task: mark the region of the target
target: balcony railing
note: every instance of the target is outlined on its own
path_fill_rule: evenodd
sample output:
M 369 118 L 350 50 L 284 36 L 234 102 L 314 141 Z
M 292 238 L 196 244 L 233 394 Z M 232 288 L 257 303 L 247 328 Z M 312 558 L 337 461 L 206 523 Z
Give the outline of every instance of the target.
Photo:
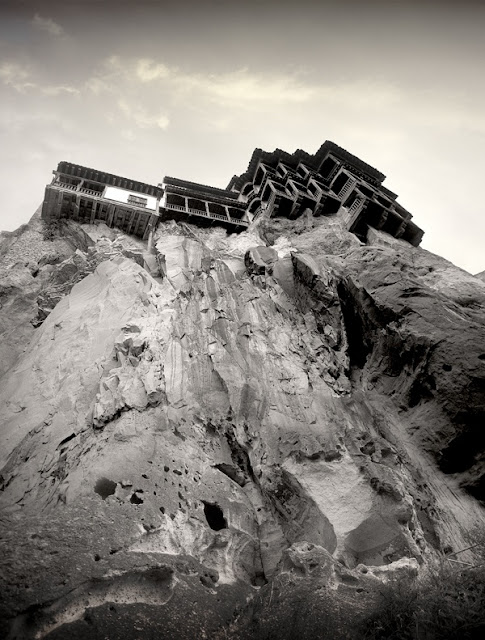
M 77 189 L 77 185 L 73 185 L 68 183 L 59 182 L 55 182 L 53 186 L 60 188 L 67 189 L 75 191 Z
M 236 224 L 241 224 L 247 226 L 248 222 L 231 218 L 231 219 L 224 215 L 210 212 L 210 213 L 205 212 L 207 211 L 195 209 L 175 204 L 167 203 L 162 207 L 169 210 L 179 211 L 188 214 L 192 214 L 202 216 L 211 219 L 217 219 L 222 220 L 226 222 L 232 222 Z
M 84 187 L 78 188 L 78 185 L 73 185 L 68 183 L 60 182 L 61 181 L 54 183 L 53 187 L 54 186 L 59 188 L 66 189 L 73 191 L 77 191 L 84 194 L 102 197 L 104 193 L 96 190 L 90 189 Z
M 343 200 L 349 193 L 354 186 L 356 181 L 349 179 L 344 185 L 340 191 L 337 196 L 340 200 Z
M 351 206 L 348 211 L 349 211 L 350 216 L 356 215 L 356 214 L 360 212 L 364 204 L 365 200 L 366 199 L 362 197 L 358 198 L 360 197 L 356 198 Z
M 166 203 L 164 206 L 164 208 L 174 210 L 183 212 L 187 212 L 188 211 L 186 207 L 184 206 L 173 204 Z
M 82 187 L 79 190 L 79 192 L 89 195 L 91 195 L 95 196 L 102 197 L 103 193 L 96 190 L 95 190 Z

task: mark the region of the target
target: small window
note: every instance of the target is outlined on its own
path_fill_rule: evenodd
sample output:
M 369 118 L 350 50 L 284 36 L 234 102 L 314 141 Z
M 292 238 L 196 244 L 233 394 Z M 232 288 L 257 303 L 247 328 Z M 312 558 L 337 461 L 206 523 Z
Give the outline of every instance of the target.
M 147 198 L 142 197 L 131 194 L 128 197 L 128 203 L 139 207 L 146 207 L 148 202 Z

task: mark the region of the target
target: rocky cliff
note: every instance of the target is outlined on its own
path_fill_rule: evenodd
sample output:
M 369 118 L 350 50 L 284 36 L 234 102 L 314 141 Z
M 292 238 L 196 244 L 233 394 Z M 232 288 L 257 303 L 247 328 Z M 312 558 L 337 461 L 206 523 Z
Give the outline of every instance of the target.
M 469 535 L 485 522 L 485 283 L 438 257 L 378 231 L 370 231 L 366 245 L 344 229 L 337 216 L 293 220 L 261 218 L 241 235 L 166 221 L 159 227 L 151 253 L 145 244 L 108 227 L 67 222 L 47 225 L 36 215 L 29 224 L 1 238 L 0 324 L 1 482 L 1 633 L 8 638 L 356 638 L 381 584 L 396 574 L 418 575 L 440 557 L 469 547 Z

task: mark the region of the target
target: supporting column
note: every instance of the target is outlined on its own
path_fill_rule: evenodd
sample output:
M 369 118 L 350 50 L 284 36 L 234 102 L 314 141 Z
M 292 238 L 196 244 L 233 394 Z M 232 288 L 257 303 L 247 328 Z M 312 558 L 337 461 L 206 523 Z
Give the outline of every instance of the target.
M 83 178 L 78 185 L 76 187 L 76 191 L 80 191 L 81 188 L 85 182 L 85 181 Z
M 107 215 L 107 219 L 106 223 L 108 227 L 112 228 L 115 211 L 115 205 L 111 204 L 108 207 Z
M 128 224 L 127 229 L 127 233 L 130 234 L 133 226 L 133 223 L 137 214 L 136 210 L 134 211 L 133 211 Z
M 228 220 L 231 220 L 231 218 L 228 207 L 224 205 L 224 209 L 225 209 Z
M 76 195 L 76 201 L 74 207 L 74 216 L 75 218 L 79 219 L 80 200 L 80 195 Z
M 383 210 L 380 220 L 378 222 L 375 226 L 376 229 L 382 229 L 386 222 L 388 217 L 388 212 L 387 210 Z
M 157 224 L 158 220 L 158 216 L 152 214 L 143 234 L 143 241 L 148 239 L 149 243 L 148 250 L 153 251 L 154 234 Z
M 63 197 L 65 192 L 59 191 L 57 191 L 55 209 L 57 213 L 56 218 L 60 218 L 61 216 L 62 207 L 63 201 Z
M 98 202 L 95 200 L 94 199 L 93 204 L 90 222 L 93 225 L 95 220 L 98 206 Z
M 206 212 L 208 217 L 211 217 L 211 213 L 209 209 L 209 205 L 207 201 L 204 201 Z
M 404 233 L 405 232 L 408 225 L 409 220 L 404 219 L 397 229 L 395 236 L 396 239 L 401 238 Z

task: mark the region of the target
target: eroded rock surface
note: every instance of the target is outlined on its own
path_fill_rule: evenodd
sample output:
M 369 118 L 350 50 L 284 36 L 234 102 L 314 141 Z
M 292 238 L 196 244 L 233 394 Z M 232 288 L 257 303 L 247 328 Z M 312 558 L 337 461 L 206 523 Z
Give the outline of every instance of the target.
M 440 554 L 466 548 L 468 532 L 484 523 L 485 284 L 442 259 L 374 230 L 366 246 L 342 228 L 336 218 L 303 218 L 296 221 L 261 219 L 246 232 L 231 236 L 218 227 L 206 231 L 187 224 L 165 223 L 159 229 L 152 255 L 142 243 L 105 228 L 73 224 L 51 232 L 36 219 L 19 234 L 40 233 L 35 255 L 20 263 L 11 259 L 15 241 L 3 246 L 3 349 L 18 328 L 0 383 L 2 418 L 0 445 L 3 578 L 2 632 L 8 638 L 202 638 L 271 638 L 358 637 L 359 622 L 373 602 L 379 582 L 402 572 L 416 573 Z

